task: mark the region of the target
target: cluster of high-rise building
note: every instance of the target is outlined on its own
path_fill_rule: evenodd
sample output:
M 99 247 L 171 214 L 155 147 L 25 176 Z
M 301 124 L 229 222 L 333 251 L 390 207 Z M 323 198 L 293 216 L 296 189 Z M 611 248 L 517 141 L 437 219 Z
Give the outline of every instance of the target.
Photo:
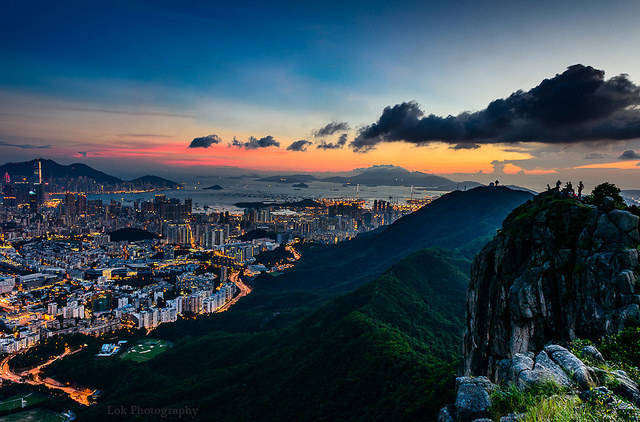
M 6 173 L 2 179 L 3 202 L 0 206 L 0 324 L 0 353 L 14 353 L 52 336 L 74 334 L 98 335 L 124 328 L 151 330 L 160 324 L 175 322 L 179 317 L 216 312 L 230 302 L 237 293 L 237 271 L 245 271 L 245 276 L 254 276 L 263 271 L 286 269 L 292 264 L 260 261 L 260 255 L 267 251 L 274 251 L 296 238 L 314 242 L 335 243 L 387 224 L 421 206 L 424 201 L 401 205 L 379 200 L 372 203 L 358 199 L 325 199 L 286 205 L 258 204 L 239 213 L 217 212 L 194 209 L 191 199 L 180 200 L 160 194 L 150 200 L 127 203 L 111 199 L 106 203 L 79 190 L 48 195 L 41 168 L 36 160 L 33 176 L 14 179 Z M 113 240 L 112 235 L 119 229 L 139 229 L 148 234 L 140 240 Z

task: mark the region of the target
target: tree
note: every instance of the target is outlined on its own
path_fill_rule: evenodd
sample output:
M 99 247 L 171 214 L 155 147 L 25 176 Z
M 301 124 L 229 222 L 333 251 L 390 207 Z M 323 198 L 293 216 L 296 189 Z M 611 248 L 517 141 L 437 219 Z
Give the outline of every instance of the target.
M 591 196 L 591 200 L 594 204 L 599 205 L 604 205 L 604 197 L 611 197 L 614 202 L 614 207 L 623 209 L 627 207 L 620 193 L 620 189 L 613 184 L 606 182 L 595 187 L 592 192 Z

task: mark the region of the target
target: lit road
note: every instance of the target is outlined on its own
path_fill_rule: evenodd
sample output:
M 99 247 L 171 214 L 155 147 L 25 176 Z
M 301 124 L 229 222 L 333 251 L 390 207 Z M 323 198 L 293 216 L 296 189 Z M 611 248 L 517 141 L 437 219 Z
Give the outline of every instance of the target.
M 13 354 L 6 357 L 0 362 L 0 377 L 6 380 L 18 383 L 24 383 L 32 385 L 41 385 L 48 388 L 62 391 L 69 395 L 70 398 L 77 402 L 86 406 L 90 405 L 89 398 L 93 391 L 89 389 L 79 389 L 69 386 L 63 384 L 50 378 L 41 379 L 41 373 L 42 369 L 58 360 L 82 350 L 82 347 L 73 351 L 67 347 L 62 354 L 53 358 L 42 364 L 19 374 L 15 374 L 11 369 L 9 365 L 9 361 L 18 354 Z
M 292 246 L 294 245 L 288 245 L 284 248 L 288 251 L 293 255 L 295 261 L 299 260 L 301 258 L 301 254 Z
M 251 288 L 245 284 L 241 280 L 239 271 L 234 271 L 229 275 L 229 280 L 236 285 L 241 292 L 233 298 L 228 302 L 217 310 L 216 312 L 223 312 L 227 310 L 237 302 L 241 298 L 251 293 Z

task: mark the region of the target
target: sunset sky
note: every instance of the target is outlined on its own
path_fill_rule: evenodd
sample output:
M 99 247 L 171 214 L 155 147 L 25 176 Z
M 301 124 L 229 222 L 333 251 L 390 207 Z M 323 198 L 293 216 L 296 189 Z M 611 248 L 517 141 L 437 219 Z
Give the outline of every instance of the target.
M 65 163 L 82 162 L 125 177 L 146 174 L 201 174 L 221 166 L 288 172 L 346 171 L 377 164 L 393 164 L 409 169 L 483 181 L 495 176 L 530 186 L 547 183 L 559 177 L 611 180 L 627 188 L 640 187 L 640 54 L 640 3 L 636 1 L 584 1 L 330 2 L 243 2 L 203 5 L 198 2 L 138 1 L 91 2 L 5 2 L 0 20 L 0 163 L 46 157 Z M 505 99 L 518 90 L 523 90 L 503 107 L 487 107 L 495 99 Z M 532 90 L 548 78 L 553 88 Z M 561 105 L 549 92 L 562 93 Z M 297 140 L 306 150 L 291 150 Z

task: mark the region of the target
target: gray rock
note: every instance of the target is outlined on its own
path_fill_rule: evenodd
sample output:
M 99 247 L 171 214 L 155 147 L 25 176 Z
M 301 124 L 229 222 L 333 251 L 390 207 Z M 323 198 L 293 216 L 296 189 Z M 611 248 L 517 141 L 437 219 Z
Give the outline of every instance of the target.
M 495 389 L 495 385 L 489 381 L 487 377 L 460 377 L 456 379 L 457 391 L 455 404 L 456 412 L 456 420 L 459 422 L 468 422 L 480 418 L 486 417 L 491 406 L 490 393 Z
M 605 364 L 605 361 L 602 355 L 598 350 L 597 348 L 591 345 L 586 345 L 581 351 L 583 357 L 586 357 L 591 359 L 596 362 L 601 364 Z
M 559 386 L 566 387 L 573 385 L 573 383 L 561 367 L 552 360 L 545 351 L 541 351 L 536 357 L 533 373 L 537 374 L 538 378 L 537 384 L 544 382 L 552 382 Z
M 463 345 L 465 375 L 485 375 L 496 381 L 505 376 L 513 381 L 518 379 L 513 372 L 522 372 L 517 365 L 508 364 L 506 373 L 503 360 L 514 358 L 518 353 L 539 352 L 551 340 L 566 344 L 576 338 L 596 339 L 614 333 L 628 320 L 640 317 L 640 285 L 636 286 L 640 275 L 638 247 L 640 236 L 637 226 L 637 218 L 626 212 L 608 211 L 569 200 L 554 201 L 554 193 L 542 193 L 515 218 L 506 220 L 502 231 L 497 234 L 474 259 L 471 269 Z
M 605 196 L 603 199 L 603 205 L 602 205 L 604 210 L 607 211 L 613 210 L 615 207 L 615 201 L 612 197 L 608 196 Z
M 455 409 L 453 405 L 447 405 L 441 409 L 438 415 L 437 422 L 455 422 Z
M 595 383 L 592 376 L 592 370 L 573 354 L 563 347 L 558 345 L 548 345 L 543 349 L 557 365 L 561 367 L 566 374 L 573 380 L 574 380 L 580 389 L 588 389 L 595 386 Z
M 510 359 L 504 359 L 497 363 L 496 381 L 502 385 L 514 384 L 520 387 L 522 387 L 520 378 L 523 372 L 531 372 L 534 366 L 534 360 L 526 354 L 517 353 Z
M 598 387 L 588 390 L 584 390 L 579 393 L 579 398 L 584 402 L 589 402 L 597 400 L 600 402 L 603 402 L 609 405 L 615 402 L 616 400 L 612 393 L 608 388 L 604 387 Z
M 594 236 L 598 241 L 602 241 L 604 244 L 620 242 L 622 237 L 622 233 L 618 227 L 612 222 L 611 222 L 606 214 L 602 214 L 599 218 L 597 224 L 596 231 L 594 232 Z
M 616 278 L 616 284 L 620 292 L 624 294 L 631 294 L 635 293 L 635 289 L 637 278 L 633 271 L 627 269 L 620 272 Z
M 511 414 L 501 417 L 500 422 L 518 422 L 524 420 L 525 414 L 519 413 L 521 414 L 517 414 L 511 413 Z
M 625 372 L 621 370 L 615 370 L 610 373 L 614 375 L 617 382 L 615 387 L 613 387 L 613 391 L 620 396 L 632 402 L 635 406 L 640 406 L 640 390 L 638 386 L 635 382 L 631 380 Z
M 640 220 L 638 216 L 634 215 L 627 211 L 619 210 L 613 210 L 608 213 L 609 219 L 622 231 L 627 234 L 633 231 L 637 232 Z

